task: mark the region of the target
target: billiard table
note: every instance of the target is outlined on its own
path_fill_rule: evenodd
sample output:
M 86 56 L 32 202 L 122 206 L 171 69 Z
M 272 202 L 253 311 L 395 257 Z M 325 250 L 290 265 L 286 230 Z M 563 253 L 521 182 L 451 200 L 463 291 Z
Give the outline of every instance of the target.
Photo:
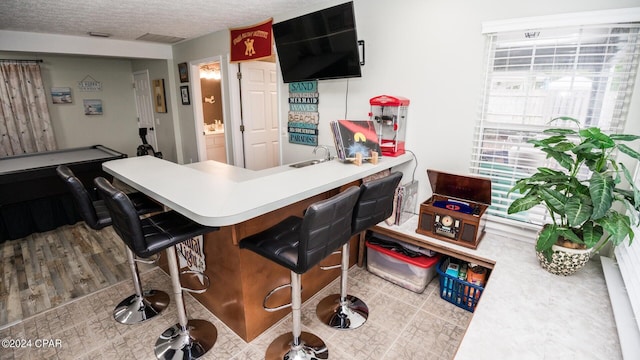
M 64 224 L 72 224 L 78 221 L 80 217 L 74 206 L 72 198 L 65 185 L 59 178 L 56 172 L 56 167 L 63 164 L 69 167 L 83 183 L 87 189 L 93 189 L 93 179 L 98 176 L 112 178 L 102 171 L 102 162 L 127 157 L 127 155 L 101 145 L 92 146 L 12 156 L 0 159 L 0 242 L 10 239 L 16 239 L 24 237 L 32 233 L 52 230 Z M 94 192 L 90 191 L 91 195 L 95 196 Z

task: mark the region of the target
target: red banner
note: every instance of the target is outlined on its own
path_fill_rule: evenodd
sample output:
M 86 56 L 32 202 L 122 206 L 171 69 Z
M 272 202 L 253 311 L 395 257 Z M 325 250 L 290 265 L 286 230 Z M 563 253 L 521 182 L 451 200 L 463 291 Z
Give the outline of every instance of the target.
M 230 62 L 236 62 L 251 61 L 271 57 L 273 48 L 272 23 L 272 18 L 262 23 L 247 27 L 230 29 L 231 44 L 230 57 Z

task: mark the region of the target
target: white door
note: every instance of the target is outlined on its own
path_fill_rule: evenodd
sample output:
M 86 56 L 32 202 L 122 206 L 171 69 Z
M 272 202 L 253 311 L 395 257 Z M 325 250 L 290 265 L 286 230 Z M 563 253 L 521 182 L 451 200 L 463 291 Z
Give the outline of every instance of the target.
M 156 152 L 160 151 L 157 146 L 157 142 L 154 123 L 154 118 L 152 97 L 152 93 L 148 71 L 146 70 L 134 73 L 134 89 L 138 120 L 138 128 L 147 128 L 147 141 L 153 148 Z
M 256 61 L 242 63 L 240 67 L 242 75 L 241 82 L 242 115 L 244 128 L 244 138 L 245 168 L 253 170 L 258 170 L 273 167 L 279 165 L 279 127 L 277 115 L 277 75 L 275 63 Z

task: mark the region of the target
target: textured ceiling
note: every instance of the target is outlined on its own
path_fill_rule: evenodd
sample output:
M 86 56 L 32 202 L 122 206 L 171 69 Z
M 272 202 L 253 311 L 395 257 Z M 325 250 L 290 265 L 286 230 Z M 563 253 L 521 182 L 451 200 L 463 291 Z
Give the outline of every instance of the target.
M 0 30 L 5 30 L 83 36 L 87 36 L 88 31 L 112 34 L 111 39 L 133 40 L 148 33 L 158 35 L 189 39 L 230 28 L 251 25 L 265 20 L 276 15 L 323 3 L 328 0 L 100 0 L 0 0 Z

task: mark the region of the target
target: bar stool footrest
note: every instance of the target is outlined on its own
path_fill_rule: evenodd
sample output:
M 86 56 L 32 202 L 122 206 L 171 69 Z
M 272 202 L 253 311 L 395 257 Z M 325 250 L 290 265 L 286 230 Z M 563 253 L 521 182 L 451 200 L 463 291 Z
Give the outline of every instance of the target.
M 207 291 L 211 284 L 209 276 L 203 272 L 199 271 L 191 270 L 184 270 L 179 272 L 179 276 L 182 278 L 183 275 L 187 275 L 202 276 L 203 288 L 199 289 L 190 288 L 183 286 L 181 286 L 182 290 L 192 293 L 199 294 L 201 294 Z
M 267 294 L 263 300 L 263 308 L 264 310 L 269 312 L 273 312 L 288 308 L 292 306 L 292 303 L 289 303 L 285 304 L 275 307 L 268 307 L 266 304 L 269 298 L 277 292 L 287 288 L 291 288 L 291 283 L 287 283 L 279 286 L 273 289 Z
M 149 264 L 149 265 L 153 264 L 157 264 L 158 260 L 159 262 L 160 257 L 159 253 L 152 256 L 148 258 L 140 258 L 136 256 L 134 256 L 134 261 L 137 262 L 145 264 Z
M 334 269 L 341 268 L 341 262 L 340 264 L 325 266 L 320 266 L 320 269 L 323 270 L 332 270 Z M 342 250 L 340 249 L 331 253 L 329 256 L 342 254 Z

